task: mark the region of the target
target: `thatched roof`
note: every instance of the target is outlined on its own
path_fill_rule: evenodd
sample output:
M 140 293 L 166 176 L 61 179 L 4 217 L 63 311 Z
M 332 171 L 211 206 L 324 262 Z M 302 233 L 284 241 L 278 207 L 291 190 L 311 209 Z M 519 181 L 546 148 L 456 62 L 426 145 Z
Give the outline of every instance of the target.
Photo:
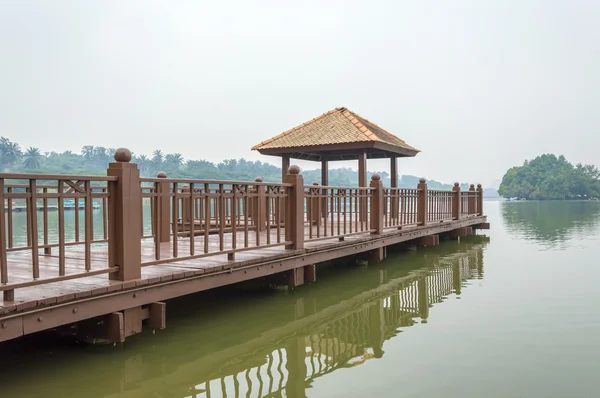
M 332 110 L 263 142 L 251 148 L 267 155 L 281 156 L 287 155 L 293 158 L 312 160 L 320 160 L 324 155 L 329 160 L 345 160 L 356 159 L 361 151 L 366 151 L 369 158 L 406 157 L 413 157 L 420 151 L 409 145 L 403 140 L 357 114 L 343 107 Z

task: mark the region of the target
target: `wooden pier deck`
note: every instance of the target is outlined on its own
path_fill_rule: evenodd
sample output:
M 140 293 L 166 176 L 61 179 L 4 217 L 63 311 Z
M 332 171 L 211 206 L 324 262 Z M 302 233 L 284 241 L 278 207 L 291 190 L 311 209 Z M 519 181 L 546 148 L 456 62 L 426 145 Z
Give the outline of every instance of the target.
M 471 235 L 474 229 L 490 228 L 482 211 L 482 187 L 462 193 L 456 184 L 454 191 L 428 191 L 424 180 L 414 189 L 384 188 L 378 176 L 374 176 L 369 187 L 349 187 L 305 186 L 301 175 L 292 167 L 282 183 L 183 180 L 163 178 L 143 179 L 130 159 L 116 156 L 105 177 L 0 174 L 0 196 L 6 207 L 0 214 L 0 262 L 1 268 L 0 341 L 60 326 L 89 322 L 105 325 L 101 337 L 117 342 L 140 331 L 144 319 L 157 329 L 165 326 L 165 300 L 200 291 L 257 278 L 267 277 L 278 283 L 293 287 L 316 281 L 316 264 L 333 259 L 367 253 L 373 261 L 383 260 L 386 246 L 407 242 L 424 245 L 439 245 L 439 236 L 459 237 Z M 26 242 L 18 245 L 12 211 L 4 201 L 23 200 L 27 209 Z M 75 212 L 75 239 L 68 240 L 64 216 L 64 199 L 84 200 L 84 210 Z M 52 230 L 48 208 L 49 200 L 56 201 L 57 231 Z M 150 218 L 143 219 L 143 199 L 150 199 Z M 15 181 L 28 180 L 25 191 L 19 190 Z M 188 230 L 182 230 L 180 220 L 187 221 Z M 39 200 L 43 202 L 41 214 L 37 214 Z M 91 203 L 101 203 L 101 209 L 95 210 Z

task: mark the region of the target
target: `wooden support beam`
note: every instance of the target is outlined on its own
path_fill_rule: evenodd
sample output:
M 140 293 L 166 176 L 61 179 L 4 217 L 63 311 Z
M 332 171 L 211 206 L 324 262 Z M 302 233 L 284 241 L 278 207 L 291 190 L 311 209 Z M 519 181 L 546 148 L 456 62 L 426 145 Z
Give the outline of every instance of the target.
M 107 340 L 114 342 L 118 342 L 122 343 L 125 341 L 125 337 L 124 318 L 123 313 L 118 312 L 112 313 L 106 316 L 106 332 Z
M 379 247 L 369 252 L 369 261 L 370 265 L 372 263 L 376 264 L 381 262 L 382 261 L 386 258 L 387 252 L 386 247 Z
M 466 229 L 466 233 L 467 235 L 465 236 L 472 236 L 473 234 L 473 228 L 471 227 L 467 227 L 464 229 Z
M 430 235 L 419 238 L 417 241 L 417 245 L 420 246 L 438 246 L 440 241 L 439 236 L 440 235 Z
M 466 237 L 468 234 L 467 228 L 459 228 L 448 232 L 448 236 L 452 238 Z
M 291 270 L 287 272 L 288 278 L 288 287 L 291 291 L 292 290 L 298 286 L 304 285 L 305 281 L 305 272 L 304 267 L 299 267 Z
M 162 302 L 157 302 L 149 305 L 148 310 L 148 316 L 147 325 L 151 328 L 155 330 L 157 329 L 162 330 L 166 328 L 166 304 Z
M 85 320 L 78 323 L 77 326 L 77 337 L 82 341 L 94 344 L 100 342 L 117 343 L 121 343 L 125 341 L 125 333 L 124 314 L 120 312 L 117 312 Z
M 472 226 L 473 230 L 489 230 L 490 228 L 490 223 L 482 223 L 480 224 L 474 225 Z
M 313 264 L 312 265 L 308 265 L 304 267 L 304 282 L 308 284 L 309 283 L 314 283 L 316 280 L 316 266 L 317 265 Z
M 148 309 L 145 310 L 141 307 L 137 307 L 124 310 L 123 314 L 124 318 L 125 338 L 142 332 L 142 321 L 147 318 Z

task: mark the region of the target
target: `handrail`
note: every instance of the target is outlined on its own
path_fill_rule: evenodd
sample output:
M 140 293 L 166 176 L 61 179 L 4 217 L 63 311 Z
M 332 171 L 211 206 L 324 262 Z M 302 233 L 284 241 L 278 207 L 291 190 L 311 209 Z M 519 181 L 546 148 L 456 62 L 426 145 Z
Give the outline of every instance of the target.
M 117 181 L 119 178 L 108 176 L 80 175 L 46 174 L 22 173 L 0 173 L 0 179 L 9 180 L 38 180 L 43 181 L 66 180 L 76 180 L 99 181 L 103 182 L 112 181 Z

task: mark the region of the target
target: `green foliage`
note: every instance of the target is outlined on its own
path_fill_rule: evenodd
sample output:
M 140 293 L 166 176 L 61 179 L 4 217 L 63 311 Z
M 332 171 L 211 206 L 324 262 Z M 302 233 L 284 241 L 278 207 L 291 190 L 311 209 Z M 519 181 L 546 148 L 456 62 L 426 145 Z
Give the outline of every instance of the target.
M 213 180 L 253 181 L 259 176 L 266 182 L 281 182 L 281 169 L 268 163 L 259 161 L 250 161 L 243 159 L 227 159 L 217 164 L 204 160 L 185 160 L 180 153 L 166 154 L 156 149 L 151 156 L 134 154 L 132 162 L 137 163 L 142 177 L 153 177 L 160 171 L 166 172 L 168 177 Z M 67 151 L 61 153 L 53 152 L 42 153 L 38 148 L 30 147 L 23 153 L 18 144 L 12 142 L 3 136 L 0 140 L 0 165 L 4 171 L 36 173 L 96 175 L 104 175 L 109 162 L 111 162 L 115 149 L 89 145 L 82 147 L 80 154 Z M 329 169 L 329 186 L 358 186 L 358 172 L 349 168 Z M 320 183 L 322 172 L 318 169 L 302 171 L 306 184 L 310 184 L 315 181 Z M 399 179 L 399 187 L 416 188 L 420 177 L 405 175 Z M 431 189 L 450 190 L 453 186 L 430 180 L 427 185 Z M 390 186 L 390 177 L 388 172 L 379 172 L 385 186 Z M 468 189 L 468 184 L 462 184 L 462 189 Z
M 523 166 L 513 167 L 506 172 L 499 187 L 498 193 L 505 198 L 521 198 L 537 200 L 551 200 L 582 199 L 600 196 L 600 171 L 593 165 L 579 165 L 574 166 L 565 159 L 562 155 L 558 157 L 552 154 L 544 154 L 530 161 L 525 161 Z

